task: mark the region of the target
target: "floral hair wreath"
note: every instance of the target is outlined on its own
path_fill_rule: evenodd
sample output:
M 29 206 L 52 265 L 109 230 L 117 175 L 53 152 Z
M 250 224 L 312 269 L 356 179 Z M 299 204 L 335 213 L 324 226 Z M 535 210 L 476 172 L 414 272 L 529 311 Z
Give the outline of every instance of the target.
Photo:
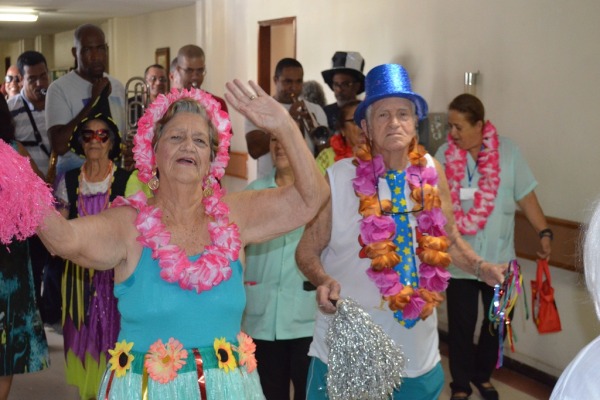
M 218 133 L 218 148 L 217 153 L 210 166 L 209 175 L 205 180 L 210 181 L 202 183 L 206 186 L 217 182 L 222 178 L 229 160 L 229 151 L 231 132 L 231 125 L 228 113 L 222 110 L 219 102 L 210 94 L 200 89 L 193 88 L 180 90 L 174 88 L 166 95 L 161 94 L 156 99 L 147 109 L 138 122 L 138 130 L 133 140 L 134 145 L 133 152 L 139 179 L 144 183 L 148 183 L 152 175 L 152 169 L 156 162 L 154 150 L 152 144 L 156 123 L 163 117 L 170 106 L 177 101 L 184 99 L 194 99 L 206 110 L 208 117 L 215 127 Z

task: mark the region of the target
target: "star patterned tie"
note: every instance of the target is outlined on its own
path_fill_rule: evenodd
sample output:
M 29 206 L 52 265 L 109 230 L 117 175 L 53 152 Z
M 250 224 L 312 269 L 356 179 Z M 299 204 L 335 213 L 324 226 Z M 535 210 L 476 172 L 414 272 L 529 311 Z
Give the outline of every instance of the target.
M 392 208 L 393 218 L 396 224 L 396 234 L 394 241 L 398 248 L 398 254 L 401 261 L 393 268 L 399 275 L 400 282 L 405 286 L 412 286 L 416 291 L 418 284 L 418 278 L 415 260 L 412 229 L 409 222 L 409 218 L 407 212 L 407 202 L 404 193 L 406 181 L 406 171 L 388 171 L 385 175 L 391 194 Z M 418 322 L 419 318 L 411 319 L 405 319 L 401 310 L 394 313 L 400 324 L 407 328 L 411 328 Z

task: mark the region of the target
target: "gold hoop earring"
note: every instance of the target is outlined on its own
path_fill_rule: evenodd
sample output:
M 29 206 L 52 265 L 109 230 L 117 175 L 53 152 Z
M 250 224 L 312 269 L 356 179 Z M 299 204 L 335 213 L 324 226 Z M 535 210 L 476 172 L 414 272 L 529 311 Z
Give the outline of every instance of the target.
M 152 176 L 148 182 L 147 185 L 150 189 L 150 190 L 155 191 L 158 189 L 160 184 L 159 179 L 157 176 L 157 171 L 155 170 L 152 171 Z
M 214 192 L 212 185 L 213 179 L 211 176 L 206 176 L 203 181 L 202 186 L 202 193 L 204 198 L 206 198 L 212 196 Z

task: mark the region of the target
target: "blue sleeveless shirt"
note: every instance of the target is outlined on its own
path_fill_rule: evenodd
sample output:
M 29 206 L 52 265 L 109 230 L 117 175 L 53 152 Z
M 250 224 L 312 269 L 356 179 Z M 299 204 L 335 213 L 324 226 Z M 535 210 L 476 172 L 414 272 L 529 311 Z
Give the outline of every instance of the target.
M 243 273 L 240 261 L 231 262 L 232 276 L 211 289 L 200 293 L 192 290 L 184 290 L 176 283 L 168 283 L 160 277 L 160 268 L 157 261 L 151 257 L 151 249 L 144 247 L 136 269 L 128 279 L 121 283 L 115 284 L 114 293 L 118 301 L 118 308 L 121 314 L 121 328 L 118 341 L 134 342 L 132 351 L 147 352 L 152 344 L 160 339 L 165 343 L 172 337 L 182 343 L 185 348 L 197 348 L 213 346 L 214 339 L 224 337 L 229 343 L 237 343 L 236 335 L 240 332 L 242 316 L 246 301 L 242 278 Z M 189 257 L 190 261 L 198 260 L 199 255 Z

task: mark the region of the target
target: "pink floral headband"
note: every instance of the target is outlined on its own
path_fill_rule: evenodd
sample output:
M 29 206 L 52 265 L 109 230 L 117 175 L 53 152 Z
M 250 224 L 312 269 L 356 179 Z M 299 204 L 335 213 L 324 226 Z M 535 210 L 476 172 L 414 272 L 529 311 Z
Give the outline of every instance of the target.
M 200 89 L 195 88 L 179 90 L 174 88 L 166 95 L 159 95 L 156 99 L 147 109 L 138 122 L 138 130 L 133 140 L 134 145 L 133 149 L 134 157 L 138 171 L 138 178 L 144 183 L 148 183 L 152 175 L 152 170 L 155 163 L 155 154 L 152 144 L 155 125 L 165 114 L 170 105 L 181 99 L 189 98 L 195 100 L 206 109 L 208 117 L 215 127 L 218 133 L 218 148 L 217 153 L 210 166 L 209 175 L 213 177 L 218 181 L 222 178 L 229 160 L 229 150 L 231 134 L 231 124 L 227 112 L 223 111 L 219 103 L 208 93 Z

